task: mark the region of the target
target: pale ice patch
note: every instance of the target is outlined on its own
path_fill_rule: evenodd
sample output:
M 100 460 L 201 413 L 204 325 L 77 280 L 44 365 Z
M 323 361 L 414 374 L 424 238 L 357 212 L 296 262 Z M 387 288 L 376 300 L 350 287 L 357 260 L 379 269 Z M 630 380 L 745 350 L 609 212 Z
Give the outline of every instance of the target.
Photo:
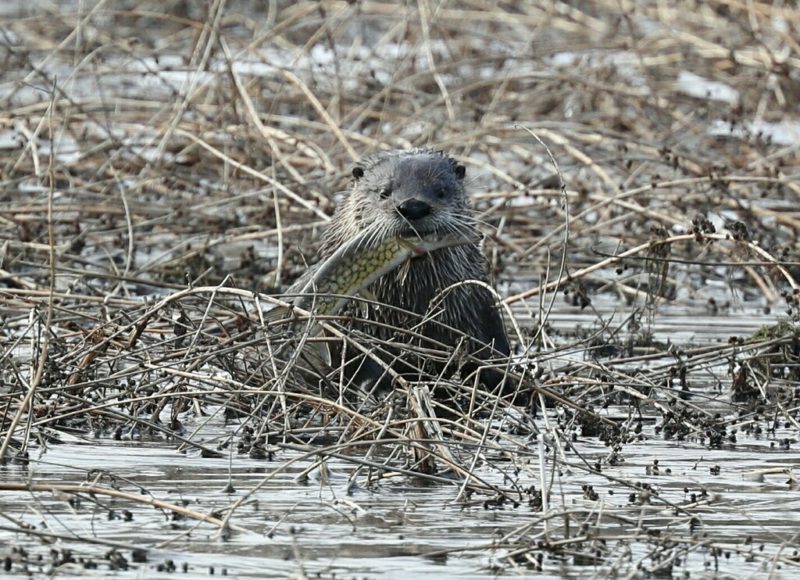
M 375 54 L 384 60 L 395 60 L 406 57 L 412 49 L 407 44 L 389 43 L 384 43 L 375 49 Z
M 182 56 L 176 55 L 165 54 L 159 56 L 158 59 L 151 57 L 146 57 L 135 59 L 125 59 L 124 62 L 120 59 L 109 58 L 110 65 L 116 61 L 125 72 L 157 72 L 172 68 L 181 69 L 187 66 L 185 60 Z
M 413 59 L 413 65 L 416 69 L 423 70 L 427 70 L 431 68 L 427 50 L 420 46 L 412 46 L 394 43 L 385 43 L 380 46 L 375 48 L 374 52 L 379 61 L 395 61 L 405 59 Z M 446 42 L 439 40 L 432 40 L 429 44 L 431 53 L 435 63 L 440 63 L 450 58 L 450 52 Z M 372 58 L 369 51 L 359 51 L 359 56 L 361 60 Z
M 624 77 L 633 85 L 645 89 L 645 93 L 649 95 L 649 89 L 644 77 L 640 71 L 641 65 L 640 56 L 634 52 L 628 51 L 614 51 L 609 54 L 609 62 L 615 66 L 620 75 Z
M 332 66 L 336 58 L 336 54 L 328 47 L 320 45 L 316 45 L 311 48 L 309 54 L 310 60 L 314 65 L 321 66 Z
M 550 62 L 554 67 L 561 68 L 572 66 L 580 59 L 579 55 L 573 52 L 558 52 L 550 56 Z
M 536 198 L 532 196 L 527 196 L 522 193 L 508 197 L 506 203 L 509 207 L 523 208 L 538 205 Z
M 384 85 L 390 85 L 393 81 L 393 75 L 392 71 L 387 70 L 383 69 L 378 69 L 374 71 L 374 77 L 376 81 Z
M 0 149 L 17 149 L 23 144 L 23 140 L 19 134 L 15 131 L 11 130 L 6 130 L 4 131 L 0 131 Z
M 77 162 L 80 158 L 80 148 L 75 139 L 68 135 L 62 134 L 57 137 L 55 141 L 54 154 L 57 161 L 68 164 Z M 0 149 L 20 149 L 27 145 L 27 140 L 19 132 L 12 130 L 0 131 Z M 46 160 L 51 153 L 51 144 L 49 140 L 40 136 L 36 140 L 38 156 L 40 160 Z
M 50 189 L 42 185 L 38 180 L 38 179 L 33 178 L 29 179 L 25 179 L 19 182 L 16 187 L 17 191 L 21 193 L 28 193 L 39 194 L 48 192 Z
M 422 57 L 427 64 L 427 48 L 405 44 L 391 43 L 384 43 L 375 48 L 375 54 L 385 60 L 395 60 L 405 58 L 409 56 Z M 446 58 L 450 53 L 447 43 L 444 40 L 432 39 L 428 46 L 435 59 L 440 58 Z
M 188 87 L 191 82 L 196 82 L 198 86 L 204 86 L 212 81 L 217 77 L 213 73 L 189 69 L 182 71 L 159 71 L 157 78 L 167 83 L 171 88 L 179 91 L 184 90 L 184 87 Z
M 81 123 L 81 130 L 84 131 L 87 138 L 96 139 L 102 139 L 111 138 L 121 141 L 129 137 L 132 132 L 142 132 L 142 126 L 124 123 L 117 123 L 113 125 L 102 125 L 95 120 L 90 118 Z
M 740 216 L 733 210 L 725 209 L 717 213 L 713 213 L 708 216 L 709 221 L 713 224 L 715 228 L 718 232 L 726 228 L 726 224 L 738 220 Z
M 187 75 L 198 72 L 197 68 L 190 68 L 184 58 L 178 55 L 164 54 L 157 59 L 148 57 L 134 60 L 117 60 L 120 73 L 141 73 L 154 75 L 154 78 L 162 77 L 167 73 L 178 73 L 173 75 L 172 81 L 185 80 Z M 253 59 L 242 57 L 236 58 L 232 64 L 233 71 L 241 75 L 260 76 L 270 76 L 275 74 L 276 67 L 286 66 L 290 62 L 290 58 L 285 50 L 266 50 L 258 52 L 262 59 Z M 229 63 L 223 60 L 209 62 L 207 73 L 225 73 L 228 69 Z
M 267 77 L 276 75 L 276 66 L 273 64 L 261 61 L 251 60 L 240 60 L 233 63 L 233 69 L 237 74 L 246 76 Z
M 65 164 L 75 163 L 80 160 L 80 147 L 76 141 L 70 135 L 62 135 L 55 141 L 54 154 L 56 160 Z M 51 154 L 51 145 L 49 141 L 45 140 L 41 140 L 39 146 L 40 157 L 45 158 Z
M 800 121 L 794 120 L 783 120 L 778 122 L 758 121 L 751 121 L 734 124 L 717 118 L 709 125 L 708 134 L 714 136 L 737 138 L 745 140 L 755 137 L 764 140 L 770 139 L 773 144 L 784 146 L 800 146 Z
M 748 124 L 751 132 L 763 138 L 770 138 L 773 143 L 790 146 L 800 144 L 800 121 L 794 120 L 783 120 L 779 122 L 774 122 L 756 121 Z
M 645 37 L 650 37 L 661 33 L 664 29 L 663 24 L 657 20 L 646 18 L 642 18 L 636 21 L 639 32 Z
M 782 33 L 789 33 L 789 25 L 785 19 L 775 15 L 772 19 L 772 25 L 775 30 Z
M 734 105 L 739 101 L 739 92 L 725 83 L 709 80 L 694 73 L 687 71 L 680 71 L 677 81 L 678 89 L 685 94 L 697 98 L 724 102 Z
M 598 68 L 611 66 L 633 86 L 640 88 L 645 94 L 649 94 L 646 82 L 639 70 L 640 66 L 640 58 L 636 53 L 629 51 L 612 51 L 588 50 L 581 52 L 574 52 L 568 51 L 555 53 L 550 56 L 550 64 L 556 68 L 566 68 L 579 66 L 581 68 Z
M 166 151 L 159 151 L 158 147 L 146 145 L 131 144 L 127 144 L 127 146 L 129 151 L 136 156 L 150 163 L 161 161 L 172 162 L 176 161 L 175 155 Z

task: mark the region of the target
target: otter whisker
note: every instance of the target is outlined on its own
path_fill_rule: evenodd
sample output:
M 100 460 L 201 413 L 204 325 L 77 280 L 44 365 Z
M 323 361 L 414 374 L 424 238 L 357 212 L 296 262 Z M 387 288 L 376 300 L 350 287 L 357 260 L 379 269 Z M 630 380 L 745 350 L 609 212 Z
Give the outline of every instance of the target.
M 323 260 L 356 237 L 364 249 L 376 247 L 391 237 L 429 237 L 454 238 L 456 245 L 440 247 L 417 259 L 409 259 L 372 282 L 367 289 L 382 306 L 370 304 L 363 306 L 352 301 L 347 308 L 376 323 L 365 328 L 363 321 L 342 322 L 345 327 L 366 331 L 385 345 L 378 355 L 402 375 L 417 380 L 432 376 L 448 378 L 457 369 L 424 353 L 434 344 L 439 348 L 454 348 L 466 340 L 467 353 L 475 356 L 463 366 L 462 377 L 474 372 L 482 365 L 473 358 L 486 359 L 490 352 L 486 345 L 493 344 L 495 350 L 507 356 L 510 350 L 500 314 L 494 306 L 494 295 L 485 285 L 464 283 L 469 280 L 488 280 L 486 261 L 474 239 L 479 226 L 494 227 L 477 218 L 470 207 L 465 188 L 466 180 L 463 169 L 453 158 L 442 152 L 423 148 L 404 151 L 382 151 L 363 160 L 348 189 L 347 196 L 337 209 L 325 235 L 321 250 Z M 354 383 L 386 381 L 385 374 L 346 346 L 346 350 L 330 360 L 345 360 L 354 374 Z M 503 373 L 487 367 L 479 373 L 483 382 L 492 389 L 504 380 Z M 395 335 L 404 330 L 414 329 L 416 334 L 409 334 L 399 345 Z M 399 205 L 407 201 L 415 202 L 401 211 Z
M 399 216 L 402 221 L 406 223 L 409 229 L 416 235 L 420 238 L 422 238 L 422 236 L 418 230 L 414 226 L 406 217 L 401 214 L 397 207 L 393 211 Z
M 460 216 L 453 214 L 451 216 L 452 220 L 445 223 L 445 226 L 450 233 L 466 237 L 473 233 L 475 229 L 469 221 L 463 220 Z

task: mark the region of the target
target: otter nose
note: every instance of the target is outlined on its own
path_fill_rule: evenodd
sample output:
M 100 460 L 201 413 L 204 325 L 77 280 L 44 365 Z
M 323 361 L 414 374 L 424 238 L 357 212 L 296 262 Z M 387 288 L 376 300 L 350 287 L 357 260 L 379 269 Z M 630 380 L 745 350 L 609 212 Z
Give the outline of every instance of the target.
M 416 220 L 421 219 L 427 216 L 431 213 L 431 206 L 426 202 L 415 199 L 410 199 L 401 203 L 397 208 L 400 214 L 405 218 L 409 220 Z

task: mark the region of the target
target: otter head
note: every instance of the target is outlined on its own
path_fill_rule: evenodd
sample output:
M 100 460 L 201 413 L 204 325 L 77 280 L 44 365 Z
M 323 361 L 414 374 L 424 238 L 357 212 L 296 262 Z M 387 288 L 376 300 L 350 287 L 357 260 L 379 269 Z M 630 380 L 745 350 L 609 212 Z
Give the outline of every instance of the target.
M 408 151 L 383 152 L 368 158 L 353 168 L 352 190 L 349 197 L 360 223 L 359 229 L 373 226 L 382 229 L 386 235 L 404 235 L 462 231 L 473 226 L 464 189 L 465 168 L 450 157 L 441 152 L 424 149 L 416 149 Z

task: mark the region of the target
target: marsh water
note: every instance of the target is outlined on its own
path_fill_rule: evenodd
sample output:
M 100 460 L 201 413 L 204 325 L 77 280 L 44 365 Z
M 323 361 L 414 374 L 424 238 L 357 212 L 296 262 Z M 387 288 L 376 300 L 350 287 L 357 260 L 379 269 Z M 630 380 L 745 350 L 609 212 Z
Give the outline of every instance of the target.
M 800 574 L 798 271 L 800 222 L 798 9 L 782 3 L 454 2 L 41 1 L 0 3 L 0 441 L 10 444 L 0 471 L 0 558 L 6 577 L 237 578 L 753 577 L 794 578 Z M 452 420 L 444 443 L 464 470 L 455 474 L 437 457 L 435 474 L 409 469 L 408 441 L 349 447 L 354 415 L 317 400 L 318 414 L 263 412 L 263 391 L 231 387 L 232 366 L 214 351 L 233 331 L 263 322 L 255 291 L 272 294 L 318 259 L 319 238 L 357 159 L 378 149 L 414 146 L 450 149 L 465 164 L 498 293 L 503 299 L 557 279 L 565 255 L 562 287 L 509 304 L 516 361 L 562 400 L 545 406 L 519 405 Z M 581 269 L 653 240 L 666 244 L 582 276 Z M 240 448 L 246 432 L 269 424 L 264 449 Z M 269 359 L 251 341 L 241 348 L 259 364 Z M 45 379 L 32 388 L 40 360 Z
M 245 529 L 220 538 L 217 528 L 170 512 L 122 500 L 84 494 L 5 492 L 0 495 L 0 512 L 9 520 L 34 525 L 39 531 L 58 536 L 57 541 L 0 531 L 7 545 L 40 556 L 40 563 L 28 565 L 25 573 L 12 569 L 12 576 L 108 574 L 109 551 L 115 550 L 129 562 L 127 570 L 117 567 L 113 573 L 120 578 L 203 577 L 226 574 L 231 577 L 403 578 L 426 575 L 442 578 L 490 578 L 508 568 L 506 538 L 546 540 L 548 530 L 539 507 L 460 502 L 460 482 L 433 483 L 405 475 L 384 479 L 365 487 L 347 485 L 353 464 L 329 457 L 321 469 L 313 456 L 290 462 L 302 453 L 278 446 L 271 457 L 256 460 L 232 451 L 229 456 L 203 457 L 195 450 L 177 452 L 178 443 L 126 432 L 119 437 L 60 432 L 45 444 L 31 444 L 29 465 L 7 464 L 0 471 L 3 482 L 98 484 L 144 494 L 209 515 L 225 508 L 269 477 L 236 511 L 231 522 Z M 764 417 L 761 435 L 740 429 L 734 440 L 712 448 L 701 435 L 671 441 L 656 433 L 657 418 L 644 415 L 640 441 L 628 442 L 609 464 L 610 448 L 596 437 L 576 436 L 569 459 L 552 472 L 552 446 L 548 446 L 545 471 L 551 490 L 549 527 L 559 527 L 560 512 L 603 529 L 601 536 L 605 555 L 595 564 L 574 558 L 573 553 L 547 554 L 542 563 L 543 577 L 613 576 L 653 557 L 654 544 L 642 541 L 641 532 L 692 539 L 694 546 L 676 555 L 670 574 L 697 577 L 724 575 L 785 577 L 776 556 L 795 552 L 800 524 L 800 504 L 794 472 L 800 460 L 794 427 Z M 677 309 L 657 315 L 652 339 L 685 348 L 729 341 L 731 334 L 752 335 L 768 320 L 755 307 L 738 306 L 721 317 Z M 491 484 L 503 486 L 500 468 L 522 471 L 518 485 L 540 487 L 539 454 L 536 438 L 529 436 L 529 455 L 514 458 L 492 457 L 492 468 L 474 470 Z M 213 447 L 233 435 L 237 423 L 224 421 L 207 407 L 200 442 Z M 725 414 L 726 410 L 711 371 L 706 384 L 692 385 L 690 404 Z M 573 308 L 557 307 L 550 317 L 554 332 L 569 332 L 595 318 L 576 316 Z M 621 482 L 648 483 L 658 492 L 658 501 L 638 503 L 629 496 L 641 492 Z M 617 420 L 629 410 L 611 405 L 600 413 Z M 588 463 L 603 462 L 602 474 L 587 472 L 576 457 Z M 186 412 L 183 423 L 190 432 L 198 418 Z M 693 506 L 693 516 L 677 514 L 674 506 Z M 72 548 L 75 562 L 64 561 L 64 552 Z M 105 544 L 91 545 L 90 539 L 101 539 Z M 310 477 L 297 478 L 311 467 Z M 548 409 L 551 422 L 558 410 Z M 516 574 L 530 574 L 523 565 Z M 535 423 L 544 431 L 542 416 Z M 88 562 L 100 565 L 95 573 Z

